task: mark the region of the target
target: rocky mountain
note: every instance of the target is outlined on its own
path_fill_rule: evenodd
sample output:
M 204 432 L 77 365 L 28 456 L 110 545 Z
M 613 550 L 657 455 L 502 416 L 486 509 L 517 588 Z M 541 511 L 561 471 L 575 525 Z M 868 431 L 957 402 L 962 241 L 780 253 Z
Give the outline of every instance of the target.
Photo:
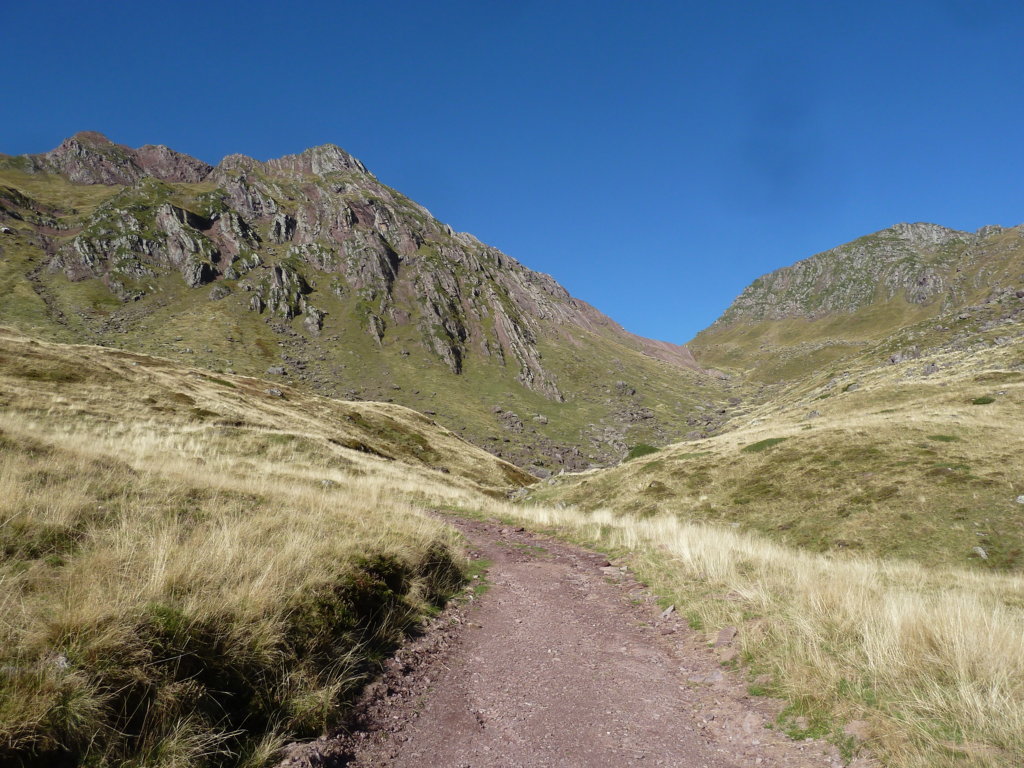
M 701 370 L 687 348 L 634 336 L 586 303 L 570 296 L 552 277 L 532 271 L 503 253 L 436 220 L 428 210 L 380 182 L 361 162 L 337 146 L 326 145 L 265 162 L 231 154 L 214 167 L 162 146 L 124 147 L 96 133 L 79 133 L 45 154 L 0 157 L 0 219 L 9 231 L 0 243 L 0 271 L 13 296 L 0 310 L 0 321 L 64 340 L 114 345 L 179 358 L 205 367 L 276 377 L 337 398 L 391 400 L 423 411 L 493 452 L 540 472 L 617 459 L 636 442 L 664 442 L 690 432 L 715 432 L 728 415 L 727 384 Z
M 926 223 L 903 223 L 864 237 L 770 273 L 752 282 L 713 325 L 699 335 L 691 344 L 702 364 L 744 371 L 765 382 L 793 379 L 844 358 L 868 354 L 883 364 L 907 357 L 919 357 L 931 350 L 963 348 L 972 344 L 992 343 L 1018 333 L 1017 326 L 1024 316 L 1024 226 L 1009 228 L 987 226 L 972 234 Z

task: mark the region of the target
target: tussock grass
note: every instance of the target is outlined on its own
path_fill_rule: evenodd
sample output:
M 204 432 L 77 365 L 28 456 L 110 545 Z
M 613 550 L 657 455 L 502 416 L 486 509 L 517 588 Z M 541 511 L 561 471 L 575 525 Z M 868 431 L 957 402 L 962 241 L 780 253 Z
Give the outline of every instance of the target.
M 68 758 L 90 764 L 174 765 L 232 761 L 233 756 L 259 749 L 268 732 L 315 735 L 337 718 L 345 701 L 372 665 L 430 608 L 458 588 L 463 570 L 453 535 L 403 501 L 382 481 L 324 488 L 260 467 L 255 475 L 208 473 L 194 461 L 172 455 L 121 462 L 71 439 L 62 445 L 40 442 L 7 418 L 0 441 L 0 577 L 5 598 L 0 608 L 0 757 L 42 765 Z
M 345 404 L 294 394 L 286 401 L 266 395 L 263 383 L 242 377 L 215 379 L 161 360 L 109 350 L 42 344 L 0 333 L 0 763 L 27 765 L 264 765 L 286 738 L 315 735 L 337 720 L 354 691 L 402 636 L 462 585 L 466 567 L 455 532 L 423 514 L 416 500 L 498 492 L 526 476 L 463 442 L 417 413 L 384 404 Z

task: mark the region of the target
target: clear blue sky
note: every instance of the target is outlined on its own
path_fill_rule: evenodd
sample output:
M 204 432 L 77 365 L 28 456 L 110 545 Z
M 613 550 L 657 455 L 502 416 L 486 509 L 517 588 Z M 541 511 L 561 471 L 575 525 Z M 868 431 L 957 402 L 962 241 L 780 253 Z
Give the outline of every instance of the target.
M 0 152 L 44 152 L 80 129 L 98 130 L 124 144 L 162 143 L 213 163 L 233 151 L 265 159 L 331 141 L 359 157 L 384 181 L 425 205 L 438 217 L 558 280 L 636 333 L 682 343 L 706 325 L 756 276 L 899 221 L 930 221 L 964 229 L 1024 222 L 1024 3 L 965 0 L 836 2 L 472 1 L 460 2 L 253 2 L 106 3 L 10 2 L 3 12 Z

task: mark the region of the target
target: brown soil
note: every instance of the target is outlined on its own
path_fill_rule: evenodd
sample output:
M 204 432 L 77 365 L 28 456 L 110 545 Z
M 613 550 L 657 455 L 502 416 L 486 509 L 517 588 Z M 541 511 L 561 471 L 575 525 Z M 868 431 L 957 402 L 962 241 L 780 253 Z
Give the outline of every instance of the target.
M 306 745 L 293 745 L 282 765 L 417 768 L 608 767 L 634 764 L 701 768 L 844 765 L 834 747 L 819 741 L 795 741 L 768 727 L 779 712 L 779 702 L 748 695 L 743 675 L 723 668 L 720 655 L 730 655 L 731 632 L 722 633 L 717 650 L 673 613 L 664 616 L 649 594 L 623 570 L 612 565 L 602 556 L 494 523 L 456 520 L 477 556 L 488 560 L 489 591 L 477 599 L 458 603 L 390 661 L 383 677 L 368 688 L 347 731 Z

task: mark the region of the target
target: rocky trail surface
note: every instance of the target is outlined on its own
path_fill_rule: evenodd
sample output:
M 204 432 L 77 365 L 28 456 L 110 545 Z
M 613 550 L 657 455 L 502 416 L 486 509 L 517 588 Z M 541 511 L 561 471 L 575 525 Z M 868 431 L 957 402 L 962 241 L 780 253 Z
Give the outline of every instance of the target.
M 712 768 L 759 766 L 845 766 L 834 747 L 819 741 L 795 741 L 768 727 L 779 711 L 778 701 L 749 696 L 742 677 L 721 666 L 734 632 L 724 630 L 715 649 L 673 613 L 665 614 L 626 570 L 611 565 L 603 556 L 499 524 L 457 520 L 476 556 L 488 562 L 488 591 L 445 612 L 423 636 L 406 646 L 390 661 L 383 677 L 368 688 L 347 731 L 290 749 L 282 766 L 369 766 L 460 768 L 608 767 L 625 765 Z

